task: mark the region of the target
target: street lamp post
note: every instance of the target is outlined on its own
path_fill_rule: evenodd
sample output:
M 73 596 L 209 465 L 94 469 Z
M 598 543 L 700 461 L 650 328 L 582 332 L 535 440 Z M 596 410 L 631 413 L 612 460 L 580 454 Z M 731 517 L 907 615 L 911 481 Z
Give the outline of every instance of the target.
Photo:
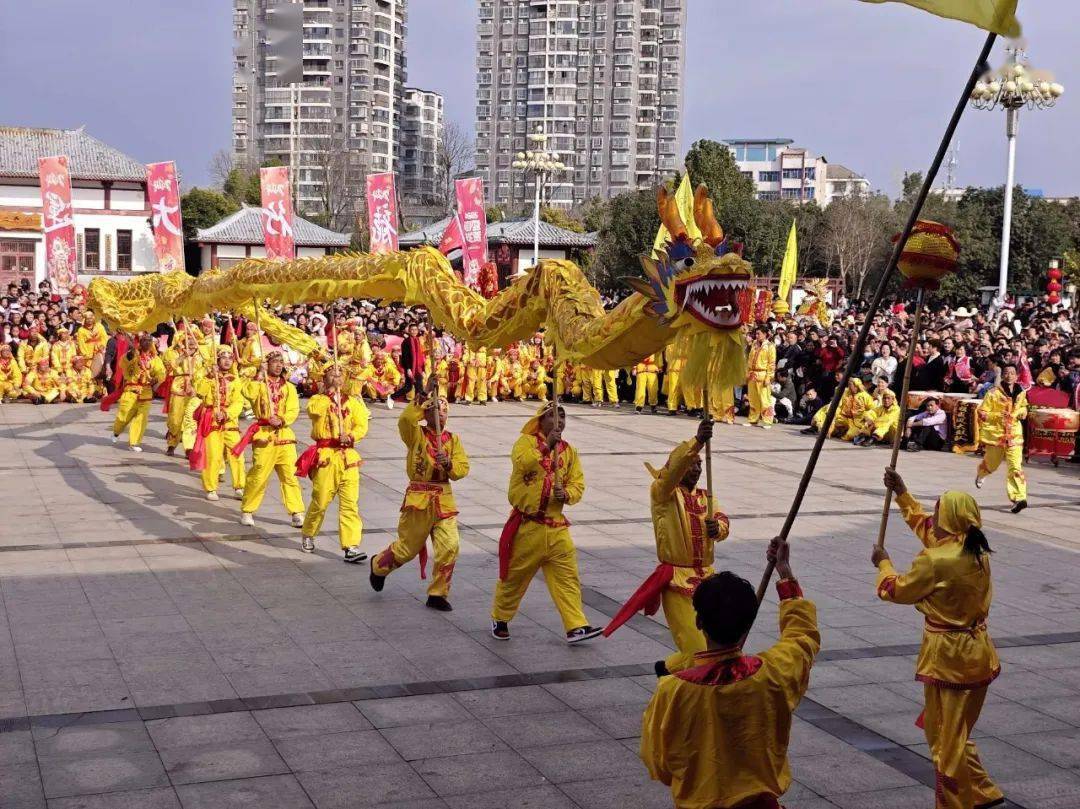
M 1025 52 L 1018 44 L 1006 48 L 1009 55 L 1006 64 L 996 72 L 988 72 L 974 87 L 971 97 L 972 104 L 978 109 L 991 110 L 1002 108 L 1006 110 L 1006 130 L 1008 149 L 998 290 L 998 300 L 1003 303 L 1007 292 L 1013 195 L 1015 175 L 1016 142 L 1020 109 L 1026 106 L 1033 110 L 1053 107 L 1065 89 L 1046 71 L 1033 70 L 1028 66 Z
M 533 268 L 539 263 L 539 234 L 541 191 L 543 185 L 550 176 L 556 172 L 564 171 L 567 167 L 561 162 L 558 153 L 546 151 L 546 136 L 540 128 L 528 136 L 530 149 L 524 152 L 518 152 L 512 165 L 514 169 L 525 171 L 526 176 L 531 174 L 535 183 L 534 204 L 534 227 Z M 519 270 L 518 276 L 526 274 Z

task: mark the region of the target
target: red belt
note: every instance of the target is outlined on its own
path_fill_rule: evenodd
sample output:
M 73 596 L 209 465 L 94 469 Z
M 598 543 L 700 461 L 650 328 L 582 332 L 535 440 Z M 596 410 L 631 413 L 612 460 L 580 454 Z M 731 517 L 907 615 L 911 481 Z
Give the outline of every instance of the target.
M 508 573 L 512 551 L 513 541 L 522 523 L 526 521 L 539 523 L 552 527 L 567 527 L 571 523 L 567 520 L 556 521 L 542 515 L 531 515 L 521 511 L 515 507 L 512 511 L 501 532 L 499 543 L 499 580 L 504 580 Z
M 230 452 L 236 457 L 240 457 L 251 442 L 260 428 L 267 427 L 272 427 L 268 421 L 259 419 L 250 426 Z
M 935 633 L 965 633 L 974 636 L 979 630 L 985 630 L 987 625 L 985 619 L 981 619 L 970 625 L 965 627 L 958 627 L 950 625 L 938 623 L 926 617 L 925 622 L 925 628 L 929 631 Z
M 298 458 L 295 466 L 296 472 L 299 477 L 310 477 L 311 472 L 314 467 L 318 457 L 318 450 L 324 448 L 341 449 L 345 448 L 339 439 L 317 439 L 314 443 L 307 448 Z

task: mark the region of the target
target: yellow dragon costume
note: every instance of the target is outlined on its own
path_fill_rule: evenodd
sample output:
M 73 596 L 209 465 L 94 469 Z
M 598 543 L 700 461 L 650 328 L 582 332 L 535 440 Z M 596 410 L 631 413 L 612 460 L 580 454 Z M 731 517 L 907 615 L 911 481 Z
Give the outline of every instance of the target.
M 703 237 L 692 240 L 679 215 L 674 196 L 663 187 L 658 190 L 658 209 L 672 238 L 655 259 L 642 257 L 647 278 L 628 280 L 637 292 L 606 313 L 598 294 L 575 263 L 551 258 L 489 300 L 458 281 L 445 257 L 432 247 L 385 254 L 346 253 L 287 261 L 248 259 L 226 270 L 208 270 L 196 278 L 181 272 L 152 274 L 121 281 L 95 277 L 89 287 L 89 304 L 113 329 L 150 330 L 171 319 L 196 319 L 211 311 L 233 312 L 253 319 L 258 305 L 262 329 L 272 338 L 309 355 L 319 349 L 313 338 L 273 316 L 267 307 L 330 301 L 347 296 L 426 306 L 435 324 L 475 349 L 503 347 L 532 337 L 542 326 L 561 360 L 580 362 L 598 370 L 628 367 L 662 349 L 678 335 L 685 336 L 690 345 L 683 383 L 701 387 L 708 381 L 718 401 L 721 388 L 744 384 L 746 373 L 744 341 L 739 327 L 751 317 L 751 265 L 729 249 L 703 185 L 695 193 L 694 217 Z

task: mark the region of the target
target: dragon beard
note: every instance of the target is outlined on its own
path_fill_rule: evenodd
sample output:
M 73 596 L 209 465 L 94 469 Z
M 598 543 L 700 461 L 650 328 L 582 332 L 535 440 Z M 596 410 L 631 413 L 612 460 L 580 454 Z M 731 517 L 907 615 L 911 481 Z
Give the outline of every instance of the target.
M 741 329 L 696 331 L 684 337 L 680 336 L 680 341 L 685 340 L 685 355 L 687 359 L 681 378 L 680 385 L 706 391 L 710 402 L 718 404 L 724 391 L 745 384 L 747 376 L 747 366 L 744 342 Z

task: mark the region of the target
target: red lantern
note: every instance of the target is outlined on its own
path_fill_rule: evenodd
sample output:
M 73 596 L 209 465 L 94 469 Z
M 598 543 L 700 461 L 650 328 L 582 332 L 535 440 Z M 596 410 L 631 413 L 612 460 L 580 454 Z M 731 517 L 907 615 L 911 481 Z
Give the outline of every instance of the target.
M 1053 281 L 1059 281 L 1062 276 L 1061 270 L 1056 267 L 1053 267 L 1048 270 L 1048 277 Z
M 1057 305 L 1060 301 L 1060 295 L 1056 292 L 1052 292 L 1048 294 L 1046 299 L 1048 304 L 1053 305 Z

